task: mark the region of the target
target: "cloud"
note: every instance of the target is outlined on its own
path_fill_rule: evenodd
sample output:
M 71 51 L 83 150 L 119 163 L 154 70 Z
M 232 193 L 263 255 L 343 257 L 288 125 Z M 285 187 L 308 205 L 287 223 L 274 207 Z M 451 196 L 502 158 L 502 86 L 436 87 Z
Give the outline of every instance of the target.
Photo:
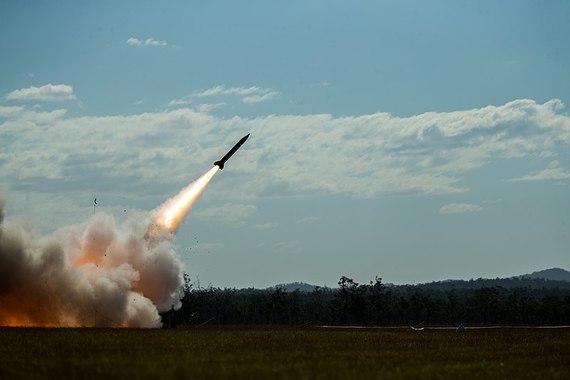
M 60 194 L 53 208 L 66 209 L 85 203 L 85 194 L 93 193 L 121 204 L 136 203 L 138 208 L 154 207 L 204 172 L 245 134 L 251 133 L 249 140 L 228 163 L 226 169 L 215 177 L 202 200 L 209 207 L 191 214 L 199 217 L 241 223 L 257 211 L 251 203 L 253 199 L 274 197 L 333 196 L 373 198 L 391 194 L 454 194 L 469 191 L 462 179 L 474 170 L 504 159 L 522 157 L 538 160 L 567 151 L 570 144 L 570 119 L 559 100 L 538 103 L 530 100 L 518 100 L 502 105 L 451 112 L 428 113 L 407 117 L 398 117 L 385 113 L 339 117 L 326 114 L 283 115 L 243 118 L 238 116 L 222 117 L 191 108 L 182 108 L 128 115 L 72 117 L 61 110 L 41 112 L 30 107 L 0 107 L 0 187 L 10 197 L 28 193 L 33 201 L 19 203 L 22 210 L 32 210 L 46 199 L 38 195 Z M 568 176 L 558 163 L 551 163 L 550 175 Z M 93 205 L 87 201 L 85 212 Z
M 218 103 L 207 103 L 197 104 L 192 107 L 198 112 L 203 113 L 207 113 L 225 105 L 225 102 L 220 102 Z M 167 107 L 172 108 L 187 107 L 194 103 L 192 99 L 188 97 L 184 97 L 177 99 L 172 99 L 167 105 Z
M 297 221 L 297 223 L 312 223 L 317 222 L 321 220 L 321 217 L 319 216 L 307 216 Z
M 257 86 L 245 87 L 227 87 L 223 85 L 219 85 L 205 90 L 195 92 L 194 96 L 199 98 L 221 96 L 234 96 L 241 97 L 242 102 L 248 104 L 261 102 L 272 99 L 278 95 L 278 92 L 268 88 L 262 88 Z
M 208 220 L 232 224 L 241 222 L 253 215 L 257 213 L 257 207 L 249 204 L 237 204 L 227 203 L 222 205 L 212 207 L 196 212 L 195 216 L 203 220 Z
M 266 93 L 258 95 L 247 96 L 242 99 L 242 102 L 248 104 L 257 103 L 272 99 L 278 95 L 278 93 L 274 91 L 271 91 Z
M 297 254 L 303 251 L 302 245 L 300 241 L 295 240 L 293 241 L 287 241 L 275 243 L 273 247 L 275 252 L 282 254 Z
M 73 92 L 73 87 L 68 85 L 63 84 L 53 85 L 52 83 L 39 87 L 31 86 L 31 87 L 15 90 L 9 93 L 6 97 L 6 99 L 11 100 L 25 101 L 29 100 L 50 101 L 54 101 L 75 100 L 76 96 Z
M 505 180 L 509 182 L 530 181 L 536 181 L 559 180 L 570 179 L 570 172 L 561 167 L 558 160 L 551 161 L 546 169 L 540 171 L 532 172 L 524 176 L 516 178 L 512 178 Z
M 489 199 L 482 201 L 482 204 L 499 204 L 503 202 L 503 200 L 499 198 L 500 199 Z
M 198 105 L 196 108 L 196 109 L 198 112 L 207 113 L 225 105 L 227 104 L 224 102 L 219 102 L 221 103 L 216 103 L 214 104 L 210 103 L 206 103 Z
M 482 207 L 478 205 L 466 203 L 451 203 L 453 204 L 448 204 L 441 207 L 439 211 L 439 215 L 445 215 L 463 213 L 469 213 L 482 211 Z
M 252 229 L 264 230 L 278 227 L 278 223 L 268 222 L 267 223 L 257 224 L 251 226 Z
M 0 117 L 12 117 L 18 114 L 23 110 L 24 110 L 24 107 L 18 106 L 0 106 Z
M 187 98 L 181 98 L 179 99 L 173 99 L 166 105 L 169 107 L 173 107 L 186 106 L 192 103 L 192 100 Z
M 0 106 L 0 118 L 9 119 L 1 125 L 7 132 L 14 131 L 21 131 L 27 129 L 34 129 L 35 126 L 50 124 L 63 117 L 68 111 L 64 109 L 57 109 L 50 111 L 37 111 L 32 109 L 28 109 L 24 107 L 12 106 L 6 107 Z M 18 121 L 14 121 L 15 118 Z
M 189 95 L 176 99 L 172 99 L 167 105 L 167 107 L 180 107 L 187 106 L 203 98 L 224 97 L 238 97 L 242 103 L 247 104 L 260 103 L 275 98 L 279 93 L 271 89 L 256 86 L 244 87 L 227 87 L 223 85 L 218 85 L 205 90 L 196 91 Z M 195 107 L 199 112 L 207 112 L 227 104 L 224 102 L 220 102 L 216 103 L 206 103 L 200 104 Z
M 232 95 L 241 96 L 252 95 L 258 93 L 263 90 L 259 87 L 255 86 L 247 87 L 234 87 L 228 88 L 223 85 L 219 85 L 208 89 L 196 92 L 194 96 L 201 97 L 208 97 L 226 95 Z
M 168 42 L 161 40 L 157 40 L 153 38 L 148 38 L 144 40 L 140 40 L 140 39 L 133 37 L 131 37 L 126 41 L 128 45 L 135 46 L 154 46 L 161 47 L 168 46 Z

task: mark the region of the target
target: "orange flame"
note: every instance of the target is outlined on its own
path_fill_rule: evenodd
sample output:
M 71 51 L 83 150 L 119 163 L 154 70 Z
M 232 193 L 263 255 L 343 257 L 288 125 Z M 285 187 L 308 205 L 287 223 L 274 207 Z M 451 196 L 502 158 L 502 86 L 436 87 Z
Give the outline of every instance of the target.
M 219 166 L 213 166 L 210 170 L 185 188 L 159 208 L 155 215 L 153 223 L 146 234 L 152 237 L 162 231 L 173 233 L 177 231 L 193 204 L 201 195 L 214 175 L 218 172 Z

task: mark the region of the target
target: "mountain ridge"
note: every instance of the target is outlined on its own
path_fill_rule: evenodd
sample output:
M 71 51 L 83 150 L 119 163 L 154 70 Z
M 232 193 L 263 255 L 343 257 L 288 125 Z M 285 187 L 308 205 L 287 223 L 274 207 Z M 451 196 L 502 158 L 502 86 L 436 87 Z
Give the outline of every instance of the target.
M 553 268 L 537 271 L 527 274 L 520 276 L 522 278 L 541 279 L 557 281 L 566 281 L 570 282 L 570 271 L 560 268 L 556 267 Z
M 540 288 L 544 287 L 551 288 L 570 288 L 570 271 L 556 267 L 516 276 L 501 278 L 490 279 L 482 278 L 466 280 L 458 279 L 452 279 L 413 284 L 402 284 L 398 285 L 392 284 L 384 284 L 388 288 L 406 287 L 413 287 L 430 289 L 469 288 L 474 288 L 498 286 L 509 288 L 528 286 L 535 288 Z M 319 288 L 334 289 L 334 287 L 322 287 L 303 282 L 294 282 L 290 283 L 278 284 L 267 289 L 279 289 L 286 292 L 291 292 L 298 291 L 304 293 L 309 293 Z

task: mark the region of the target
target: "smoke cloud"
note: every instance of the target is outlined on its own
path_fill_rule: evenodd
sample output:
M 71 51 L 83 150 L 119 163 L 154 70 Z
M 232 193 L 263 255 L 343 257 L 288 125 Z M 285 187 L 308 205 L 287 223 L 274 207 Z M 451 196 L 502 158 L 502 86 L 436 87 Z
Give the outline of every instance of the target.
M 159 327 L 161 323 L 159 312 L 180 308 L 183 294 L 183 267 L 174 250 L 172 243 L 173 235 L 193 203 L 199 196 L 218 169 L 207 172 L 207 180 L 203 176 L 155 212 L 118 224 L 112 216 L 99 212 L 82 224 L 63 228 L 48 236 L 39 236 L 30 225 L 8 221 L 4 217 L 4 201 L 0 195 L 0 326 L 103 327 Z M 165 215 L 176 221 L 157 232 L 151 234 L 151 226 L 162 225 Z M 191 188 L 193 196 L 187 195 Z

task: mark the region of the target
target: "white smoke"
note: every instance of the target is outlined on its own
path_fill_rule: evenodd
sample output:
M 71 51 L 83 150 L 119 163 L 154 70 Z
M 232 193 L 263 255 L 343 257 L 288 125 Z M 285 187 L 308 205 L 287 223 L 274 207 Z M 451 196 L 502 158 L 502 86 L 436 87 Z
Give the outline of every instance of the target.
M 161 323 L 159 312 L 181 307 L 183 268 L 173 249 L 171 234 L 159 234 L 150 240 L 144 237 L 151 222 L 148 216 L 132 219 L 120 225 L 110 215 L 98 213 L 82 224 L 63 228 L 48 236 L 40 236 L 28 226 L 4 220 L 4 201 L 0 196 L 0 326 L 49 326 L 76 327 L 80 326 L 135 327 L 159 327 Z

